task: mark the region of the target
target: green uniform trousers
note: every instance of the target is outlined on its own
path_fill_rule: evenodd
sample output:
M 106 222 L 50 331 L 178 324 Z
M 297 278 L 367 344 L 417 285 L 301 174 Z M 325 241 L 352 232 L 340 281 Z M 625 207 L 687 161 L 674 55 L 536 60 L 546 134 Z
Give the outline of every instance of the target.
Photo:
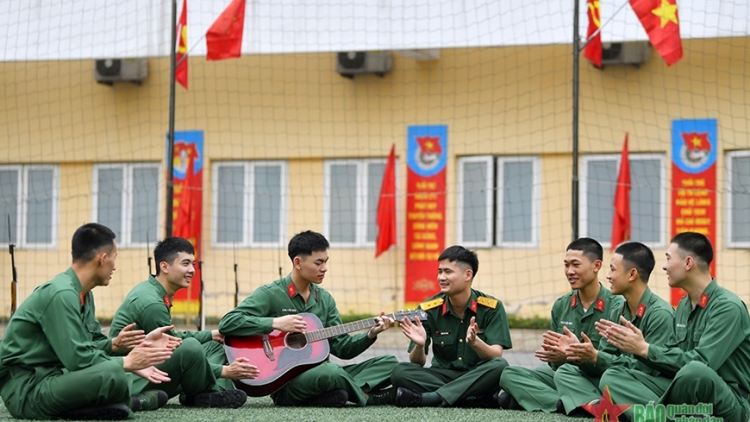
M 554 378 L 555 372 L 547 365 L 543 365 L 531 370 L 526 368 L 514 366 L 508 368 L 503 371 L 500 382 L 500 388 L 504 390 L 512 396 L 518 403 L 523 408 L 528 411 L 543 411 L 547 413 L 555 412 L 556 408 L 556 403 L 559 398 L 554 382 Z
M 221 373 L 218 369 L 228 364 L 223 344 L 216 341 L 210 341 L 202 344 L 206 357 L 210 366 L 217 368 L 214 372 L 216 382 L 222 390 L 231 390 L 236 388 L 232 379 L 225 378 L 220 378 Z
M 333 390 L 344 389 L 349 393 L 349 400 L 360 406 L 365 406 L 367 400 L 364 393 L 380 389 L 390 384 L 390 375 L 393 368 L 398 362 L 394 356 L 381 356 L 372 358 L 364 362 L 345 366 L 327 362 L 310 369 L 295 377 L 281 389 L 271 395 L 275 404 L 281 406 L 297 406 L 304 405 L 311 399 Z
M 83 407 L 120 403 L 131 406 L 128 378 L 119 361 L 108 361 L 74 372 L 66 372 L 58 368 L 37 367 L 33 369 L 12 369 L 9 378 L 0 391 L 2 397 L 10 414 L 15 418 L 28 419 L 49 419 L 65 411 Z
M 157 389 L 165 391 L 171 398 L 183 392 L 190 398 L 201 392 L 210 391 L 219 391 L 215 376 L 208 362 L 202 345 L 195 338 L 186 338 L 182 343 L 173 353 L 170 359 L 156 367 L 169 375 L 170 382 L 158 384 L 154 384 L 134 374 L 129 375 L 133 385 L 131 391 L 134 396 L 144 391 Z
M 601 399 L 602 393 L 599 387 L 600 381 L 600 377 L 587 374 L 574 365 L 564 364 L 555 371 L 554 378 L 554 382 L 558 395 L 564 406 L 566 415 L 582 405 L 590 403 L 591 401 Z
M 491 392 L 497 391 L 500 378 L 508 363 L 504 358 L 494 358 L 480 362 L 474 369 L 468 371 L 436 368 L 425 368 L 415 363 L 403 362 L 396 365 L 391 375 L 391 382 L 394 387 L 404 387 L 420 393 L 437 392 L 448 405 L 454 405 L 461 400 Z
M 616 368 L 607 369 L 602 377 L 601 388 L 608 384 L 614 404 L 645 404 L 651 401 L 663 404 L 696 404 L 701 403 L 713 405 L 713 417 L 722 417 L 725 422 L 746 422 L 750 417 L 750 406 L 746 397 L 742 397 L 738 392 L 733 389 L 714 371 L 702 362 L 692 361 L 680 369 L 673 379 L 646 375 L 638 371 Z M 625 412 L 632 422 L 634 415 L 632 407 Z

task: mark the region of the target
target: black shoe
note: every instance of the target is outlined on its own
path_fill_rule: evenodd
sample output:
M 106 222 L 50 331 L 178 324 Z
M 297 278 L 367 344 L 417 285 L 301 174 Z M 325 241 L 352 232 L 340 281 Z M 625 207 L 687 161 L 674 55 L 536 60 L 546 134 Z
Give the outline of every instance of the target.
M 499 391 L 495 391 L 495 392 L 483 394 L 475 397 L 474 402 L 475 407 L 480 408 L 499 408 L 499 402 L 498 398 L 499 394 Z
M 557 400 L 556 405 L 556 412 L 565 415 L 566 413 L 565 408 L 563 403 L 562 400 Z
M 394 405 L 396 402 L 396 389 L 392 387 L 382 389 L 374 392 L 370 392 L 369 395 L 368 405 Z
M 498 392 L 497 400 L 499 408 L 506 409 L 511 409 L 511 408 L 513 404 L 513 398 L 510 394 L 503 390 L 500 390 L 499 394 Z
M 309 400 L 306 404 L 307 406 L 318 407 L 343 407 L 348 400 L 349 396 L 347 391 L 343 389 L 338 389 L 319 395 L 319 396 Z
M 246 393 L 241 390 L 225 390 L 221 391 L 200 393 L 191 398 L 189 398 L 183 394 L 181 394 L 179 400 L 182 405 L 192 407 L 217 408 L 237 408 L 245 404 L 247 397 Z
M 149 390 L 137 395 L 132 395 L 132 411 L 136 412 L 139 411 L 147 411 L 156 410 L 164 406 L 168 402 L 169 398 L 167 393 L 161 390 Z
M 422 397 L 421 393 L 418 393 L 403 387 L 398 387 L 396 391 L 395 402 L 396 406 L 401 407 L 417 407 L 421 406 L 422 401 Z
M 69 420 L 121 420 L 128 419 L 131 414 L 130 408 L 124 404 L 119 403 L 115 404 L 112 404 L 88 407 L 65 411 L 58 415 L 58 418 Z

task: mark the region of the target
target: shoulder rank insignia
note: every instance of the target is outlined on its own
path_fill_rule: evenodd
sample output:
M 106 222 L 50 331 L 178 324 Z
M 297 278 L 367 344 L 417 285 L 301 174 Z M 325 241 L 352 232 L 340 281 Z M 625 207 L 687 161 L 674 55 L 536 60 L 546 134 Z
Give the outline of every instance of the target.
M 482 296 L 477 297 L 477 303 L 481 305 L 489 308 L 494 309 L 497 307 L 498 300 Z
M 424 310 L 428 310 L 433 309 L 443 304 L 444 303 L 444 299 L 442 298 L 438 298 L 433 300 L 421 303 L 419 307 Z

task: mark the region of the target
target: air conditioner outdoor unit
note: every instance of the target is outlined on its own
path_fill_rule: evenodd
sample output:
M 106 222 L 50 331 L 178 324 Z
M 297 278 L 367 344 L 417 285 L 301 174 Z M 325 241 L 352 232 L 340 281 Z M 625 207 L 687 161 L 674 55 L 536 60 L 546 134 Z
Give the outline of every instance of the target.
M 101 59 L 95 61 L 95 78 L 97 82 L 109 85 L 111 85 L 115 82 L 133 82 L 139 84 L 147 76 L 148 70 L 148 64 L 146 59 Z
M 603 44 L 602 63 L 603 66 L 612 65 L 633 65 L 637 66 L 648 61 L 650 54 L 650 44 L 644 40 L 639 42 L 607 43 Z
M 341 52 L 337 54 L 337 63 L 336 68 L 338 73 L 345 77 L 352 78 L 358 74 L 375 74 L 382 77 L 386 73 L 391 71 L 392 67 L 392 57 L 390 52 Z

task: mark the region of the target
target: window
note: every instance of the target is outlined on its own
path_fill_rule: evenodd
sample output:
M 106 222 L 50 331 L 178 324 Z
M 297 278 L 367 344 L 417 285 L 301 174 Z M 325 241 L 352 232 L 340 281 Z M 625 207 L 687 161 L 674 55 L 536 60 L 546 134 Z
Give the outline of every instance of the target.
M 92 208 L 93 220 L 110 228 L 115 233 L 118 246 L 124 248 L 152 247 L 162 234 L 159 228 L 160 182 L 160 165 L 156 163 L 135 163 L 129 164 L 121 163 L 119 164 L 99 164 L 94 166 L 93 183 L 93 204 Z
M 378 233 L 378 229 L 376 220 L 379 197 L 386 163 L 386 159 L 363 159 L 361 160 L 332 160 L 326 161 L 324 166 L 325 176 L 324 199 L 324 233 L 331 244 L 338 246 L 371 247 L 375 245 Z
M 31 248 L 53 248 L 57 246 L 59 178 L 59 167 L 55 165 L 21 165 L 17 166 L 0 166 L 0 211 L 0 239 L 6 240 L 10 229 L 11 241 L 20 247 Z
M 489 247 L 496 246 L 512 248 L 532 248 L 538 246 L 539 208 L 541 200 L 540 184 L 541 178 L 540 158 L 527 156 L 511 157 L 474 156 L 461 158 L 458 162 L 458 179 L 457 234 L 458 242 L 468 247 Z
M 729 247 L 750 248 L 750 150 L 737 151 L 727 154 L 727 189 L 726 242 Z
M 257 161 L 253 162 L 223 162 L 214 164 L 212 173 L 213 181 L 212 244 L 217 247 L 279 247 L 285 245 L 287 204 L 287 163 L 278 161 Z
M 642 242 L 651 247 L 665 246 L 666 197 L 664 156 L 660 154 L 629 154 L 631 183 L 630 198 L 631 226 L 631 240 Z M 594 155 L 584 157 L 581 175 L 579 224 L 581 235 L 596 239 L 606 248 L 611 247 L 611 235 L 614 210 L 614 197 L 619 170 L 620 154 Z

